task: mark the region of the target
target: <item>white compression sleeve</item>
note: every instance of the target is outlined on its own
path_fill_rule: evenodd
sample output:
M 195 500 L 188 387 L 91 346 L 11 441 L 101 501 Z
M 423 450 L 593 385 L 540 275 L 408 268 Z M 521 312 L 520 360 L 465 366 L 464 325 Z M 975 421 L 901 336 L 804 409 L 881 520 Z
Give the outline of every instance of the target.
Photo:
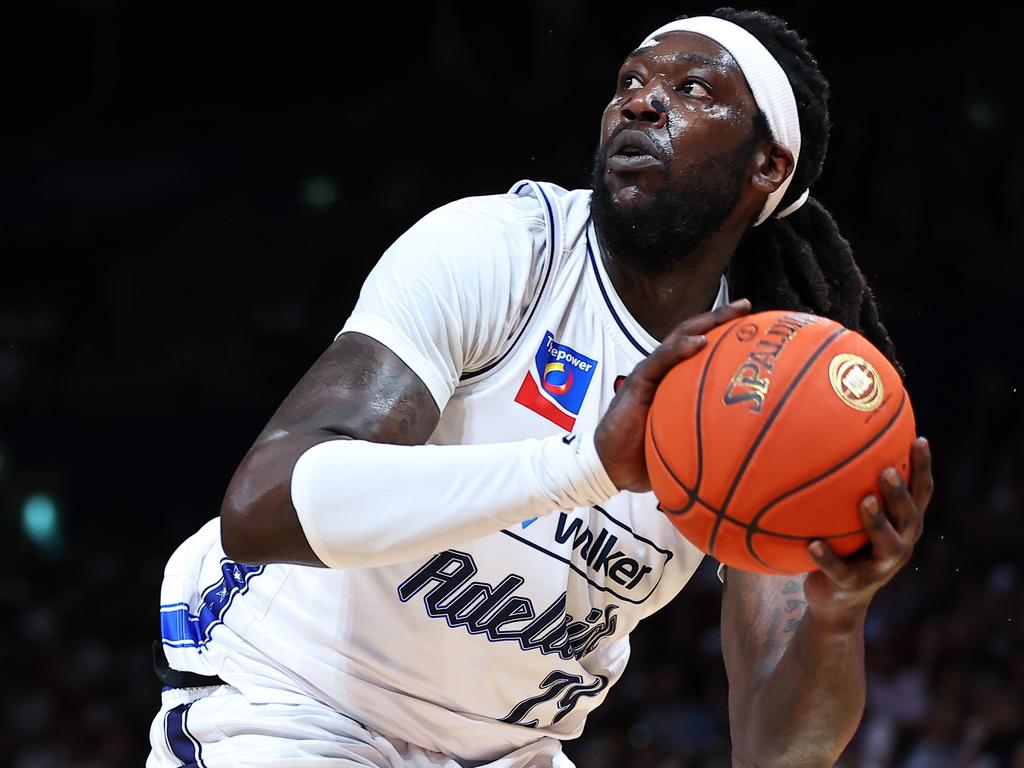
M 618 493 L 597 456 L 592 434 L 581 434 L 567 444 L 560 436 L 498 444 L 401 446 L 343 439 L 326 441 L 310 448 L 296 461 L 291 480 L 291 498 L 301 525 L 313 552 L 329 567 L 373 567 L 409 561 L 476 539 L 533 517 L 603 502 Z

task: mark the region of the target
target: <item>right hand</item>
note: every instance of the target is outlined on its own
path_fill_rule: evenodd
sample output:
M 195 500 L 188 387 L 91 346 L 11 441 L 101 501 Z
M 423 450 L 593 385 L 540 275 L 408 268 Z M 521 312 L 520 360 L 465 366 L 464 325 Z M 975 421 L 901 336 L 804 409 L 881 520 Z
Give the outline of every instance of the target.
M 645 492 L 651 490 L 645 459 L 644 443 L 647 416 L 657 388 L 663 377 L 679 363 L 697 354 L 707 344 L 706 333 L 716 327 L 749 313 L 751 305 L 748 299 L 739 299 L 712 311 L 698 314 L 680 323 L 651 354 L 635 368 L 622 384 L 598 426 L 595 435 L 595 447 L 609 477 L 618 489 L 633 492 Z

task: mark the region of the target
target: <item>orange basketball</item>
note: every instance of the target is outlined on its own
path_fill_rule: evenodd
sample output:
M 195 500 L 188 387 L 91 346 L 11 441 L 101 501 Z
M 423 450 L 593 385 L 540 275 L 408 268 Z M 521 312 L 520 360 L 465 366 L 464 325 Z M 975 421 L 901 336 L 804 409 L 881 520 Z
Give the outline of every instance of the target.
M 886 466 L 895 466 L 908 481 L 910 449 L 916 433 L 912 408 L 897 372 L 879 351 L 862 336 L 826 318 L 798 312 L 770 311 L 746 316 L 708 332 L 708 344 L 699 354 L 675 367 L 659 385 L 648 418 L 645 443 L 648 472 L 661 509 L 690 542 L 722 562 L 746 571 L 774 574 L 813 571 L 817 566 L 805 550 L 813 539 L 826 539 L 840 555 L 850 554 L 868 541 L 859 513 L 860 500 L 878 489 L 878 476 Z

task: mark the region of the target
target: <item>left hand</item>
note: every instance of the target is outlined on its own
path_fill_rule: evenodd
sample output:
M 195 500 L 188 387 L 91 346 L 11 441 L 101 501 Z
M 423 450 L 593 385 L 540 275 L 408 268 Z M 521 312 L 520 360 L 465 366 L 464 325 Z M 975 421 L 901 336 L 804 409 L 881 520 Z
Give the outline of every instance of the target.
M 911 473 L 908 488 L 895 468 L 889 467 L 881 473 L 879 483 L 884 501 L 871 494 L 861 502 L 860 513 L 871 543 L 845 558 L 838 556 L 827 541 L 819 540 L 809 543 L 808 553 L 821 569 L 807 576 L 804 587 L 808 608 L 816 619 L 830 625 L 846 627 L 863 618 L 872 597 L 885 584 L 911 559 L 914 546 L 922 534 L 924 512 L 931 498 L 933 489 L 930 448 L 926 439 L 918 437 L 911 447 Z M 820 544 L 821 554 L 815 553 Z

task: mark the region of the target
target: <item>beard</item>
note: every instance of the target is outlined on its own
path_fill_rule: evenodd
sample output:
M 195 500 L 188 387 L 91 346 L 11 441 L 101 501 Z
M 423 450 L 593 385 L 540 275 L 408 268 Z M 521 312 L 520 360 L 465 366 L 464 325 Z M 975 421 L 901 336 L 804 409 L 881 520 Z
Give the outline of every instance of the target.
M 748 165 L 756 144 L 756 138 L 752 138 L 733 151 L 699 158 L 688 164 L 681 177 L 672 187 L 668 183 L 644 204 L 627 206 L 615 204 L 606 181 L 606 160 L 601 147 L 595 152 L 591 183 L 591 212 L 604 249 L 613 257 L 655 273 L 664 272 L 679 264 L 721 227 L 740 200 L 748 172 Z

